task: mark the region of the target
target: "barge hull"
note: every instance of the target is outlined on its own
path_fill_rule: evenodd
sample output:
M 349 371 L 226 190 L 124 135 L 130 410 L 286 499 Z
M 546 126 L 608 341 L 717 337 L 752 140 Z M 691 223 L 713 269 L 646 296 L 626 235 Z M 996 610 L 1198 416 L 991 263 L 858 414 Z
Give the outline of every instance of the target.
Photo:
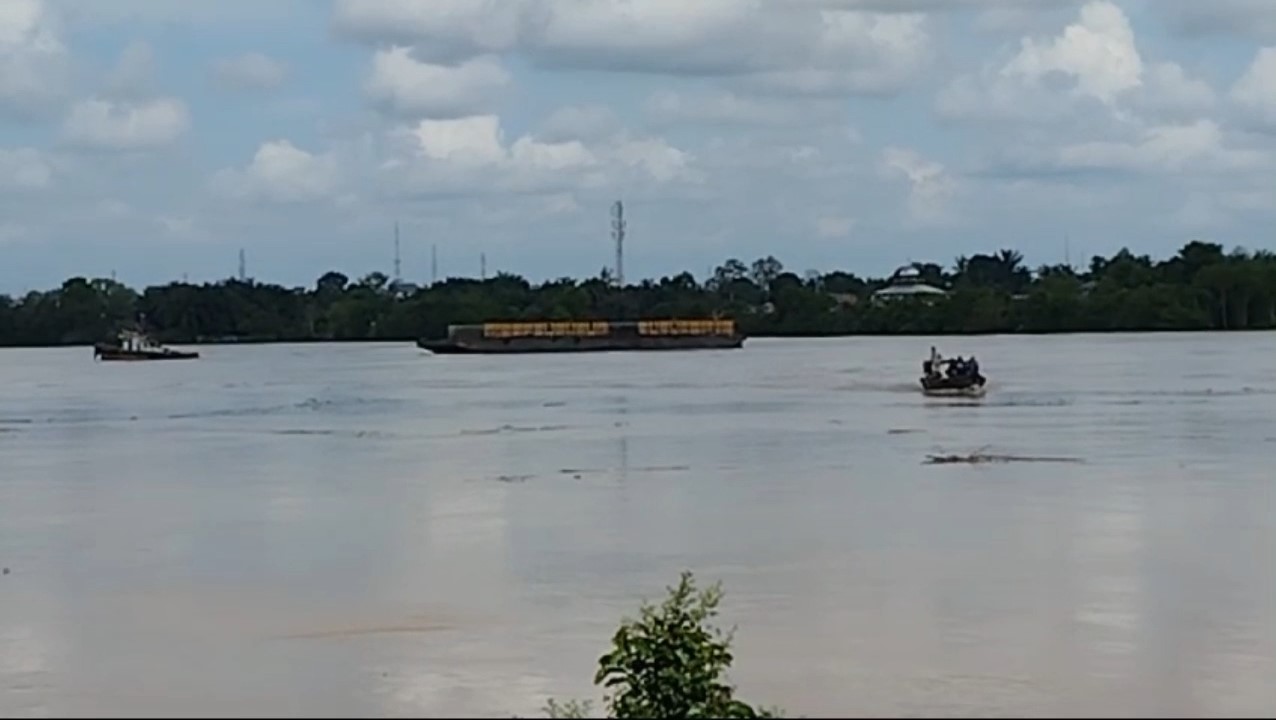
M 648 351 L 709 350 L 739 349 L 746 338 L 742 336 L 704 336 L 693 337 L 592 338 L 588 337 L 486 339 L 464 341 L 442 340 L 418 340 L 418 347 L 436 354 L 513 354 Z

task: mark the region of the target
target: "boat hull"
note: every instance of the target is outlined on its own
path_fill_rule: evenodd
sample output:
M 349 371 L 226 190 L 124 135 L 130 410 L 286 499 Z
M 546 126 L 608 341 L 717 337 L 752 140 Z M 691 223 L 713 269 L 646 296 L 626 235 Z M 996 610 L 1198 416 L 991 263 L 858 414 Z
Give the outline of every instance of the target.
M 923 394 L 929 397 L 982 397 L 986 392 L 986 380 L 981 377 L 976 380 L 962 381 L 955 381 L 947 379 L 936 381 L 931 381 L 923 377 L 920 382 Z
M 923 394 L 928 397 L 949 398 L 976 398 L 983 397 L 986 393 L 986 384 L 980 384 L 963 387 L 935 388 L 929 388 L 923 387 Z
M 515 354 L 650 351 L 722 350 L 741 348 L 746 338 L 739 334 L 732 336 L 629 337 L 592 337 L 530 338 L 451 340 L 417 340 L 418 347 L 436 354 Z
M 196 352 L 175 351 L 157 352 L 136 351 L 107 346 L 95 346 L 94 353 L 96 359 L 103 361 L 132 362 L 139 361 L 172 360 L 180 360 L 197 359 L 200 355 Z

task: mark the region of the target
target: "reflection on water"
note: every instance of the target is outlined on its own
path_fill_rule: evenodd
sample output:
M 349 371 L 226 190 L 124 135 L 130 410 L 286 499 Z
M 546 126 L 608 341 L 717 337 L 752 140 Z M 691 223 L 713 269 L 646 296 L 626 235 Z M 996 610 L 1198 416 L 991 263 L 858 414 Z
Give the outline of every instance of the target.
M 1276 335 L 1246 334 L 953 339 L 946 351 L 978 354 L 993 383 L 981 402 L 935 402 L 916 394 L 915 379 L 928 339 L 751 341 L 743 351 L 508 358 L 430 357 L 409 346 L 211 347 L 194 363 L 93 364 L 86 349 L 0 351 L 0 565 L 11 568 L 0 583 L 0 714 L 530 715 L 550 696 L 597 696 L 588 681 L 617 621 L 689 568 L 726 586 L 725 621 L 739 625 L 736 680 L 746 698 L 811 715 L 1262 715 L 1276 712 L 1276 529 L 1271 457 L 1276 444 Z M 922 464 L 928 455 L 974 453 L 1077 458 L 1084 463 Z

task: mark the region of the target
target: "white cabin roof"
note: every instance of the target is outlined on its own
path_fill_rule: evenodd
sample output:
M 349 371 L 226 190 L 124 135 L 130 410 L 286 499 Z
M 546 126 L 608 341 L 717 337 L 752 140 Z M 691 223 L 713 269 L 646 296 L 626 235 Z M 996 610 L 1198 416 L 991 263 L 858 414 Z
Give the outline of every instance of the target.
M 948 295 L 945 290 L 921 283 L 909 283 L 911 284 L 894 285 L 883 288 L 875 292 L 873 296 L 904 296 L 927 295 Z

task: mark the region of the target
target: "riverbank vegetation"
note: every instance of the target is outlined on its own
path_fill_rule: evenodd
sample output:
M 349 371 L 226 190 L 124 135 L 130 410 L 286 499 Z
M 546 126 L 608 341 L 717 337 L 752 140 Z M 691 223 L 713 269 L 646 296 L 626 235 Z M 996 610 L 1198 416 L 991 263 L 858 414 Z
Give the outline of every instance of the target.
M 585 281 L 567 278 L 536 284 L 506 272 L 485 280 L 453 278 L 424 287 L 392 282 L 381 272 L 355 280 L 331 271 L 308 288 L 235 280 L 201 284 L 175 283 L 135 290 L 108 279 L 71 278 L 58 289 L 12 298 L 0 295 L 0 346 L 81 345 L 108 338 L 142 317 L 149 332 L 165 342 L 387 340 L 443 336 L 449 324 L 510 320 L 621 319 L 718 316 L 732 318 L 751 336 L 783 336 L 1008 333 L 1267 329 L 1276 327 L 1276 253 L 1227 251 L 1220 245 L 1193 241 L 1171 257 L 1159 261 L 1123 250 L 1110 257 L 1094 257 L 1084 269 L 1058 265 L 1029 269 L 1018 252 L 1007 250 L 958 258 L 952 267 L 917 262 L 891 278 L 864 278 L 847 271 L 793 273 L 772 256 L 749 263 L 729 259 L 703 280 L 685 273 L 617 288 L 605 271 Z
M 724 677 L 734 659 L 731 649 L 732 636 L 711 624 L 723 595 L 719 584 L 698 591 L 692 573 L 683 572 L 677 585 L 669 588 L 667 598 L 658 606 L 642 603 L 638 619 L 624 619 L 612 638 L 612 648 L 599 659 L 594 684 L 603 688 L 605 715 L 594 713 L 590 701 L 549 702 L 545 710 L 550 718 L 763 718 L 782 717 L 777 709 L 756 708 L 738 699 Z

